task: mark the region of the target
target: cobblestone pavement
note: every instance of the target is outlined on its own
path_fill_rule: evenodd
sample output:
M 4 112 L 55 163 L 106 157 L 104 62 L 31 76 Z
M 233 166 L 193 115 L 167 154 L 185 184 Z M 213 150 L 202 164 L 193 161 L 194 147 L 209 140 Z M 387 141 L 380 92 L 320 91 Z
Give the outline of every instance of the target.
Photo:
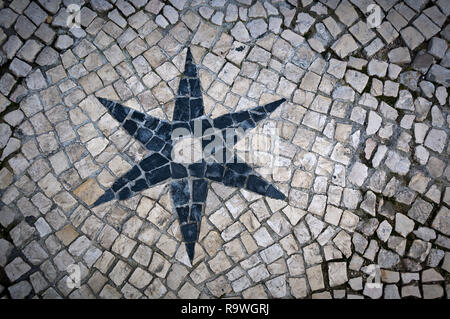
M 17 0 L 0 2 L 0 151 L 0 298 L 338 298 L 448 298 L 450 294 L 450 176 L 448 135 L 450 122 L 448 88 L 450 84 L 449 0 L 323 0 L 319 1 L 191 0 L 115 0 Z M 181 89 L 188 47 L 198 68 L 205 117 L 215 119 L 229 113 L 256 115 L 246 111 L 285 98 L 282 104 L 234 146 L 237 154 L 260 176 L 286 196 L 285 200 L 275 199 L 268 192 L 255 192 L 258 187 L 236 187 L 239 183 L 204 178 L 207 195 L 194 254 L 187 252 L 170 188 L 173 177 L 150 188 L 135 192 L 131 198 L 93 205 L 119 178 L 148 156 L 150 148 L 109 110 L 101 98 L 119 103 L 143 115 L 170 123 L 176 120 L 176 97 Z

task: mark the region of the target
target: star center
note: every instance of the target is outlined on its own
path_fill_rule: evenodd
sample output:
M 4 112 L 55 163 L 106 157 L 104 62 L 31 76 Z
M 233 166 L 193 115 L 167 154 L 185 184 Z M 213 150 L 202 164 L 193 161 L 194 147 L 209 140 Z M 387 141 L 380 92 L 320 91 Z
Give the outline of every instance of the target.
M 172 157 L 173 161 L 178 163 L 185 164 L 190 164 L 201 161 L 203 158 L 202 141 L 201 137 L 195 137 L 191 135 L 189 136 L 182 137 L 175 141 L 172 152 Z

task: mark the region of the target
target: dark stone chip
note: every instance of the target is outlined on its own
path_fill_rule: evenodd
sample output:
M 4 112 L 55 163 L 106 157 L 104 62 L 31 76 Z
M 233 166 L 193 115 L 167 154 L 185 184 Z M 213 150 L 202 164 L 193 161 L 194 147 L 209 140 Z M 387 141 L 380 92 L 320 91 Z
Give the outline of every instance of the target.
M 223 161 L 223 149 L 220 149 L 214 148 L 210 154 L 206 154 L 205 152 L 205 160 L 209 162 L 215 162 L 222 163 Z
M 204 135 L 206 130 L 212 128 L 211 122 L 209 120 L 205 119 L 198 119 L 198 118 L 190 121 L 189 123 L 192 133 L 193 131 L 194 137 L 200 137 Z M 208 132 L 209 135 L 212 132 Z
M 180 226 L 180 229 L 183 236 L 184 241 L 187 242 L 195 242 L 197 239 L 198 231 L 198 227 L 197 223 L 188 223 L 190 224 L 185 224 Z
M 98 97 L 100 98 L 97 98 L 100 102 L 102 104 L 110 111 L 112 111 L 114 107 L 116 104 L 115 102 L 102 98 Z
M 251 112 L 265 114 L 266 112 L 265 108 L 263 106 L 260 106 L 256 107 L 250 110 Z
M 154 130 L 158 125 L 160 121 L 159 120 L 159 119 L 151 117 L 147 117 L 146 122 L 145 120 L 144 126 L 152 130 Z
M 204 135 L 206 130 L 208 130 L 212 128 L 212 126 L 211 122 L 207 119 L 203 119 L 201 123 L 202 123 L 202 135 Z
M 145 174 L 148 184 L 151 186 L 170 178 L 170 167 L 171 166 L 167 165 L 162 167 Z
M 238 174 L 235 172 L 229 169 L 226 169 L 225 172 L 223 180 L 223 184 L 227 186 L 238 187 L 243 187 L 245 184 L 246 177 L 243 175 Z
M 190 64 L 194 63 L 193 61 L 193 57 L 189 46 L 187 49 L 185 61 L 185 64 Z
M 240 123 L 250 118 L 250 115 L 248 111 L 242 111 L 240 112 L 232 113 L 232 118 L 235 123 Z
M 189 165 L 188 167 L 190 175 L 190 176 L 199 177 L 201 178 L 204 177 L 205 170 L 206 164 L 205 166 L 205 162 L 200 162 L 198 163 L 194 163 Z
M 141 172 L 138 166 L 136 164 L 132 169 L 125 174 L 124 177 L 127 181 L 132 181 L 139 177 L 141 174 Z
M 149 150 L 154 151 L 160 151 L 165 144 L 165 142 L 160 138 L 156 136 L 152 136 L 154 137 L 146 144 L 146 148 Z
M 254 170 L 247 164 L 245 163 L 238 163 L 238 159 L 236 156 L 233 163 L 227 163 L 226 166 L 236 172 L 243 175 L 247 175 Z
M 187 254 L 191 262 L 191 264 L 194 258 L 195 246 L 195 242 L 191 242 L 193 243 L 185 243 L 186 251 Z
M 250 113 L 251 117 L 253 120 L 253 121 L 257 123 L 265 118 L 266 118 L 267 114 L 265 113 L 258 113 L 251 111 Z
M 145 114 L 141 112 L 135 110 L 135 112 L 134 110 L 131 116 L 131 118 L 140 122 L 143 122 L 145 119 Z
M 123 106 L 119 104 L 116 104 L 113 111 L 112 112 L 113 117 L 118 121 L 121 123 L 124 121 L 128 114 L 130 110 L 131 109 L 126 108 Z
M 206 177 L 212 180 L 220 182 L 223 178 L 224 168 L 221 164 L 216 163 L 212 163 L 207 165 L 205 176 Z
M 248 178 L 247 183 L 247 189 L 254 192 L 259 194 L 264 195 L 266 194 L 266 190 L 268 186 L 268 182 L 254 175 L 250 175 Z
M 286 196 L 278 190 L 272 185 L 269 185 L 269 186 L 266 192 L 266 196 L 276 199 L 283 200 L 287 199 L 286 198 Z
M 194 204 L 191 206 L 190 217 L 190 221 L 201 222 L 202 215 L 202 211 L 203 205 L 201 204 Z
M 233 150 L 227 147 L 223 149 L 223 159 L 225 163 L 234 163 L 235 159 L 235 155 Z
M 204 143 L 202 143 L 204 149 L 207 145 L 208 145 L 208 149 L 204 150 L 204 154 L 207 155 L 219 152 L 220 154 L 220 150 L 226 147 L 225 142 L 225 140 L 222 135 L 222 131 L 216 131 L 215 134 L 211 135 L 207 135 L 202 138 L 202 141 L 204 141 Z M 234 147 L 234 144 L 230 144 L 230 146 Z M 223 160 L 220 160 L 219 163 L 222 163 Z
M 173 148 L 171 144 L 170 143 L 166 143 L 164 147 L 161 151 L 161 154 L 169 159 L 171 159 L 172 151 Z
M 137 129 L 137 125 L 135 121 L 131 120 L 127 120 L 123 125 L 123 127 L 131 136 L 135 133 Z
M 122 189 L 118 194 L 117 196 L 119 200 L 124 200 L 129 198 L 132 197 L 133 194 L 127 186 L 126 188 Z
M 182 178 L 187 177 L 187 169 L 182 165 L 177 163 L 171 162 L 171 166 L 172 178 L 178 179 Z
M 172 139 L 183 136 L 186 136 L 191 134 L 191 128 L 189 124 L 184 121 L 182 122 L 174 122 L 172 125 Z
M 168 162 L 168 160 L 158 153 L 154 153 L 141 161 L 139 165 L 143 171 L 148 172 L 156 168 L 160 167 Z
M 114 199 L 114 193 L 112 189 L 108 189 L 102 196 L 100 196 L 94 204 L 94 207 L 102 204 L 106 202 L 110 201 Z
M 198 78 L 194 78 L 196 79 L 189 79 L 191 97 L 197 97 L 201 98 L 202 96 L 200 82 Z
M 197 73 L 196 66 L 194 64 L 190 63 L 186 63 L 185 66 L 185 68 L 184 75 L 188 77 L 197 77 Z
M 230 146 L 234 146 L 238 141 L 238 130 L 232 129 L 223 129 L 221 132 L 222 137 L 225 144 L 225 145 Z
M 27 216 L 25 217 L 25 221 L 29 226 L 33 227 L 36 221 L 37 220 L 35 216 Z
M 132 191 L 134 192 L 138 192 L 148 188 L 148 186 L 146 180 L 147 179 L 141 178 L 140 180 L 139 178 L 131 188 Z
M 286 99 L 284 98 L 279 100 L 265 105 L 264 107 L 268 113 L 270 113 L 276 110 L 282 103 L 286 101 Z
M 197 179 L 193 181 L 193 194 L 192 198 L 193 202 L 205 202 L 207 194 L 207 188 L 208 184 L 206 180 L 202 179 Z
M 121 177 L 115 181 L 111 188 L 112 188 L 113 191 L 116 192 L 126 185 L 127 184 L 127 180 L 123 177 Z
M 223 115 L 214 119 L 213 122 L 214 127 L 219 129 L 223 129 L 229 127 L 234 123 L 230 114 L 226 114 L 224 115 Z
M 216 144 L 221 143 L 218 145 L 222 146 L 220 139 L 219 142 L 216 142 L 216 138 L 214 135 L 210 135 L 210 136 L 203 137 L 201 141 L 202 143 L 202 148 L 205 158 L 210 155 L 214 155 L 219 148 L 221 148 Z M 208 145 L 212 144 L 211 145 L 211 146 Z
M 178 91 L 178 95 L 183 96 L 185 96 L 189 94 L 189 84 L 187 79 L 186 78 L 182 78 L 180 81 Z
M 140 127 L 137 131 L 136 135 L 136 139 L 145 145 L 150 139 L 153 136 L 152 131 L 146 128 Z
M 171 139 L 171 124 L 170 124 L 166 122 L 161 122 L 156 131 L 155 134 L 162 138 L 165 142 L 166 141 Z
M 173 121 L 188 121 L 190 116 L 189 114 L 190 110 L 189 105 L 189 98 L 185 97 L 187 98 L 181 97 L 183 98 L 177 98 L 175 102 L 175 105 L 173 113 Z
M 194 136 L 195 137 L 199 137 L 199 135 L 202 135 L 201 124 L 201 120 L 194 120 L 196 119 L 189 121 L 190 130 Z
M 171 183 L 171 194 L 175 207 L 178 207 L 186 205 L 189 202 L 190 198 L 190 190 L 188 181 L 186 179 L 177 181 Z
M 190 99 L 190 118 L 193 119 L 197 118 L 203 115 L 204 113 L 204 111 L 203 102 L 201 98 L 199 99 Z
M 181 223 L 185 223 L 188 221 L 189 213 L 189 208 L 188 206 L 185 206 L 181 207 L 175 207 L 178 215 L 180 225 Z
M 249 120 L 246 120 L 240 123 L 240 127 L 245 131 L 246 131 L 255 127 L 256 127 L 256 126 L 255 122 L 251 119 L 247 119 Z

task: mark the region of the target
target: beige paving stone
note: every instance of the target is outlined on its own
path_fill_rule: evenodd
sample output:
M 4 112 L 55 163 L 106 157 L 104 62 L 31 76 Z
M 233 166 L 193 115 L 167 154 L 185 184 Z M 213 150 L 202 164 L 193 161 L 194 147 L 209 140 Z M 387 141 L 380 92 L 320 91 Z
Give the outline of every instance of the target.
M 79 236 L 78 232 L 70 225 L 67 225 L 55 234 L 61 240 L 64 245 L 69 245 L 73 240 Z
M 308 280 L 308 281 L 312 291 L 314 291 L 319 290 L 324 288 L 324 282 L 322 272 L 321 265 L 317 265 L 306 269 L 306 272 Z
M 98 185 L 95 180 L 91 178 L 86 181 L 76 189 L 74 190 L 74 194 L 81 199 L 88 205 L 92 205 L 100 196 L 103 192 L 103 191 Z

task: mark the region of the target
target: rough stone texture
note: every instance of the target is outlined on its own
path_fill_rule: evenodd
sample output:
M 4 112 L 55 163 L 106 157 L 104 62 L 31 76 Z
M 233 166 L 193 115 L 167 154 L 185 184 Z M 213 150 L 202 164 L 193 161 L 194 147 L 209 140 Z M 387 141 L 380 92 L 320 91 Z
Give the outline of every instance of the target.
M 442 207 L 434 219 L 432 223 L 432 227 L 446 235 L 449 236 L 450 232 L 450 212 L 448 208 L 444 207 Z

